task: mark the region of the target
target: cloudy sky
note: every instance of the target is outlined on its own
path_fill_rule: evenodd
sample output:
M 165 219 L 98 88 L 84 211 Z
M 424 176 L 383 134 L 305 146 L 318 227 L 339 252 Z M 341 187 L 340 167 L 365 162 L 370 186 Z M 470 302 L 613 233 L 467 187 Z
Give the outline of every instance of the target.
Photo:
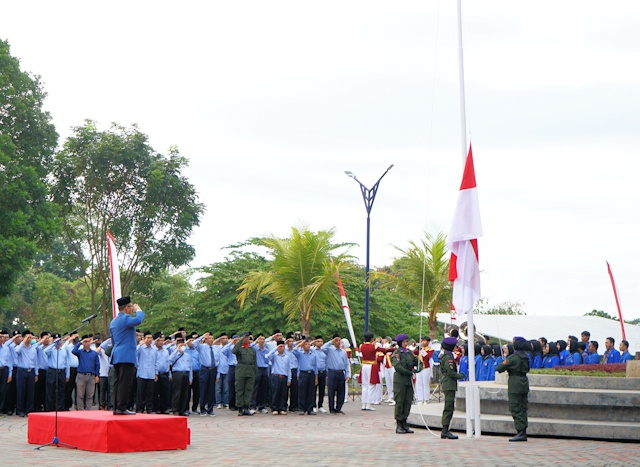
M 187 173 L 208 209 L 192 240 L 198 252 L 193 267 L 223 259 L 227 245 L 260 235 L 288 235 L 291 227 L 307 223 L 313 230 L 336 228 L 336 239 L 360 244 L 351 251 L 365 264 L 366 213 L 357 184 L 343 173 L 348 169 L 370 187 L 391 163 L 395 166 L 383 179 L 372 212 L 371 266 L 387 266 L 408 241 L 420 239 L 424 230 L 448 232 L 462 172 L 455 1 L 348 1 L 301 2 L 23 1 L 4 4 L 0 22 L 0 38 L 8 40 L 23 69 L 41 76 L 48 95 L 46 105 L 63 140 L 88 117 L 106 128 L 110 122 L 139 125 L 159 152 L 175 144 L 191 162 Z M 508 300 L 523 302 L 528 315 L 581 315 L 595 308 L 615 314 L 615 304 L 604 261 L 609 260 L 616 275 L 626 319 L 640 318 L 640 214 L 637 175 L 640 170 L 638 116 L 640 105 L 640 2 L 551 1 L 463 1 L 463 15 L 467 122 L 473 146 L 484 233 L 480 243 L 483 294 L 494 304 Z

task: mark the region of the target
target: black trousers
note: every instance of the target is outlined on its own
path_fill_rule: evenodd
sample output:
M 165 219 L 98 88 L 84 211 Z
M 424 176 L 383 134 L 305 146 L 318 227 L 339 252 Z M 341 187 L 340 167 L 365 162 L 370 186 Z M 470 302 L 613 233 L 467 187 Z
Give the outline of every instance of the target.
M 172 374 L 172 405 L 171 403 L 172 411 L 176 414 L 185 414 L 189 409 L 189 371 L 174 371 Z
M 152 413 L 153 409 L 154 387 L 154 379 L 148 379 L 136 378 L 136 389 L 137 394 L 136 411 L 139 413 L 145 412 L 148 413 Z
M 109 409 L 110 405 L 110 391 L 109 378 L 107 377 L 100 376 L 99 381 L 99 407 L 103 409 Z
M 54 368 L 50 368 L 47 370 L 46 403 L 46 411 L 63 411 L 65 407 L 64 401 L 65 391 L 65 386 L 66 370 L 62 369 L 58 370 Z
M 196 411 L 198 408 L 200 397 L 200 389 L 199 370 L 193 370 L 192 373 L 192 384 L 188 387 L 191 394 L 192 400 L 192 411 Z
M 39 368 L 39 372 L 38 381 L 35 382 L 34 401 L 34 412 L 41 412 L 46 410 L 46 397 L 47 383 L 46 385 L 47 377 L 47 369 Z
M 328 390 L 329 408 L 331 413 L 341 411 L 345 398 L 345 380 L 346 378 L 344 370 L 328 370 Z
M 267 407 L 268 401 L 269 382 L 268 373 L 268 368 L 264 368 L 258 367 L 258 372 L 256 375 L 251 401 L 251 408 L 257 408 L 257 410 L 261 410 Z
M 65 383 L 65 410 L 69 410 L 74 406 L 74 401 L 73 392 L 76 386 L 77 367 L 70 367 L 70 376 L 69 381 Z
M 300 371 L 300 374 L 298 382 L 298 407 L 303 412 L 312 412 L 315 405 L 315 380 L 316 374 L 312 371 Z
M 159 373 L 157 381 L 154 384 L 154 400 L 153 409 L 155 412 L 164 413 L 168 412 L 170 405 L 170 401 L 171 393 L 170 387 L 169 374 L 165 372 L 166 373 Z
M 318 378 L 317 391 L 318 395 L 317 406 L 318 408 L 323 407 L 323 401 L 325 396 L 327 379 L 327 374 L 326 370 L 324 371 L 318 371 Z
M 291 372 L 291 384 L 289 387 L 289 411 L 298 411 L 298 369 L 293 369 L 292 367 Z
M 35 374 L 35 369 L 18 368 L 17 375 L 16 394 L 17 392 L 17 411 L 18 415 L 25 415 L 34 411 Z
M 277 375 L 273 374 L 270 376 L 271 398 L 271 407 L 274 412 L 287 410 L 287 377 L 284 375 Z
M 12 381 L 8 384 L 6 401 L 5 405 L 5 409 L 7 413 L 11 413 L 15 412 L 16 408 L 17 398 L 17 390 L 16 392 L 17 384 L 17 366 L 14 366 L 12 372 Z
M 132 385 L 134 380 L 136 369 L 134 363 L 119 363 L 114 365 L 114 389 L 113 394 L 114 398 L 113 405 L 114 411 L 126 411 L 131 395 Z
M 236 386 L 235 381 L 236 383 L 235 376 L 236 366 L 229 366 L 228 375 L 228 383 L 229 405 L 229 409 L 235 411 L 236 409 Z
M 200 409 L 201 413 L 213 413 L 215 398 L 215 382 L 217 374 L 217 370 L 216 367 L 209 368 L 201 367 L 200 374 Z
M 5 413 L 7 406 L 7 402 L 9 390 L 9 384 L 11 384 L 7 382 L 9 371 L 7 367 L 0 369 L 0 414 Z

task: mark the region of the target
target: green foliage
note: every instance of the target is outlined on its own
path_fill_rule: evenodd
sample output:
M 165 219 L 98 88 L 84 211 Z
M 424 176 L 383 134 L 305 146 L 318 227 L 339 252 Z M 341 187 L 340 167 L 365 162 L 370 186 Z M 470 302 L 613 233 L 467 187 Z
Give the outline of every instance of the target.
M 196 310 L 194 306 L 195 292 L 190 280 L 191 271 L 174 274 L 164 271 L 154 276 L 152 280 L 139 284 L 137 280 L 139 276 L 134 279 L 132 286 L 137 292 L 137 301 L 146 315 L 142 328 L 152 332 L 162 331 L 169 335 L 181 327 L 188 329 L 193 328 L 197 322 Z
M 429 333 L 432 339 L 436 337 L 437 327 L 436 314 L 450 310 L 452 288 L 448 278 L 449 266 L 449 260 L 446 247 L 446 237 L 443 233 L 431 234 L 425 232 L 425 237 L 418 243 L 410 242 L 407 249 L 395 248 L 403 254 L 386 270 L 381 270 L 371 274 L 372 280 L 380 281 L 381 287 L 385 287 L 396 292 L 414 305 L 414 309 L 423 310 L 427 313 L 428 319 Z M 419 321 L 418 316 L 415 321 Z
M 603 318 L 613 320 L 619 321 L 619 318 L 617 317 L 612 316 L 605 312 L 601 310 L 599 310 L 593 309 L 591 312 L 585 313 L 584 317 L 585 316 L 594 316 Z
M 267 248 L 273 259 L 267 270 L 249 273 L 240 287 L 238 298 L 241 309 L 245 301 L 254 293 L 257 299 L 264 295 L 270 296 L 276 301 L 284 306 L 284 313 L 291 320 L 299 320 L 303 334 L 309 335 L 312 315 L 312 311 L 316 313 L 323 313 L 340 306 L 339 294 L 336 285 L 335 273 L 340 270 L 349 268 L 351 257 L 344 253 L 336 253 L 337 250 L 348 248 L 352 245 L 347 243 L 333 244 L 334 229 L 312 232 L 307 227 L 297 228 L 293 227 L 291 238 L 281 239 L 276 237 L 256 238 L 249 240 L 250 244 Z
M 40 79 L 20 70 L 19 61 L 11 56 L 8 42 L 0 40 L 0 207 L 0 293 L 0 298 L 7 295 L 22 272 L 28 269 L 39 250 L 47 245 L 58 229 L 54 206 L 49 202 L 46 181 L 58 137 L 48 112 L 43 111 L 43 102 L 46 94 L 42 89 Z
M 54 169 L 53 196 L 61 211 L 65 237 L 73 252 L 79 267 L 89 270 L 85 279 L 92 298 L 92 305 L 103 311 L 103 326 L 107 328 L 110 298 L 103 290 L 108 290 L 108 259 L 106 233 L 108 228 L 115 237 L 121 269 L 122 294 L 126 295 L 135 276 L 151 277 L 163 270 L 181 266 L 189 262 L 195 254 L 193 247 L 186 242 L 205 207 L 197 201 L 195 189 L 181 173 L 188 161 L 174 148 L 170 148 L 168 156 L 157 153 L 148 145 L 148 137 L 135 126 L 125 127 L 113 124 L 108 131 L 99 131 L 93 121 L 86 121 L 84 126 L 74 128 L 74 133 L 65 143 L 62 151 L 57 154 Z
M 506 301 L 493 306 L 489 306 L 489 298 L 483 297 L 474 305 L 473 314 L 496 315 L 518 315 L 523 316 L 527 314 L 522 309 L 524 304 L 521 302 Z
M 538 374 L 549 374 L 556 375 L 579 376 L 622 377 L 626 377 L 626 364 L 623 363 L 619 364 L 592 364 L 576 365 L 565 367 L 557 367 L 545 369 L 539 369 L 531 370 L 531 373 Z
M 238 291 L 243 281 L 249 274 L 263 272 L 269 269 L 269 261 L 255 253 L 233 250 L 223 262 L 214 263 L 199 270 L 205 275 L 198 280 L 198 290 L 195 307 L 196 311 L 194 318 L 197 322 L 197 329 L 203 332 L 208 330 L 217 332 L 224 331 L 230 334 L 236 332 L 246 330 L 256 333 L 262 332 L 266 335 L 270 335 L 274 329 L 288 329 L 292 325 L 283 312 L 283 307 L 267 295 L 257 297 L 248 297 L 242 308 L 237 300 Z

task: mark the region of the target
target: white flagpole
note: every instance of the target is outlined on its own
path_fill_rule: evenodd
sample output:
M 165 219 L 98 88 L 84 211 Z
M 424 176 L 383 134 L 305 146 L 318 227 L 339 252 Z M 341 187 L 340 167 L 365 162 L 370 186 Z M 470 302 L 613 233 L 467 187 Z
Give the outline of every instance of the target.
M 475 329 L 473 323 L 473 314 L 472 309 L 468 312 L 468 316 L 469 366 L 469 382 L 465 399 L 466 401 L 466 429 L 468 437 L 472 437 L 474 433 L 472 418 L 475 424 L 475 437 L 479 438 L 481 434 L 480 423 L 480 407 L 479 394 L 475 378 Z M 457 0 L 457 5 L 458 27 L 458 52 L 460 103 L 461 135 L 462 162 L 463 168 L 466 162 L 468 151 L 466 120 L 464 77 L 463 42 L 462 35 L 462 9 L 461 0 Z M 467 249 L 471 246 L 467 244 Z

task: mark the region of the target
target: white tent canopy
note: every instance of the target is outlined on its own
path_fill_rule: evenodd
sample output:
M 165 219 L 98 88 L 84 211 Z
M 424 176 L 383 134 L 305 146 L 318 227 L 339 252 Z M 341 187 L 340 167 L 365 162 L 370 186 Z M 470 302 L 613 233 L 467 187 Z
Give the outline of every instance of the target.
M 591 339 L 599 343 L 598 353 L 601 354 L 605 351 L 604 342 L 607 337 L 613 337 L 615 341 L 615 348 L 618 349 L 622 334 L 620 323 L 614 320 L 592 316 L 529 316 L 507 315 L 486 315 L 474 314 L 473 321 L 478 333 L 489 336 L 504 342 L 511 342 L 514 336 L 521 336 L 527 339 L 536 339 L 544 336 L 548 341 L 566 340 L 569 334 L 580 338 L 580 334 L 584 331 L 590 331 Z M 625 324 L 626 337 L 629 342 L 629 350 L 632 355 L 640 351 L 640 326 L 636 325 Z M 452 323 L 450 313 L 437 314 L 437 322 L 445 324 Z M 454 323 L 461 325 L 462 321 Z

